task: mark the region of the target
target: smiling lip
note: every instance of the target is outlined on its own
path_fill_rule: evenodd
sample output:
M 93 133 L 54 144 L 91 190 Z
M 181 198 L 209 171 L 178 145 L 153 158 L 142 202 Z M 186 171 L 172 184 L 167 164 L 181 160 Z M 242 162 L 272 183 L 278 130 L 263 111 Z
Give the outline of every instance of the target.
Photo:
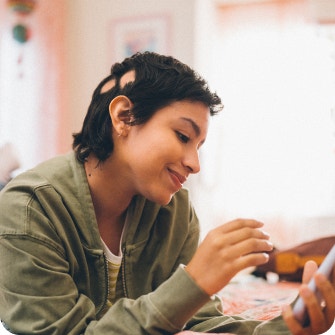
M 185 183 L 187 179 L 186 177 L 181 175 L 175 171 L 169 169 L 170 174 L 172 175 L 173 179 L 174 180 L 179 184 L 178 186 L 182 187 L 184 183 Z

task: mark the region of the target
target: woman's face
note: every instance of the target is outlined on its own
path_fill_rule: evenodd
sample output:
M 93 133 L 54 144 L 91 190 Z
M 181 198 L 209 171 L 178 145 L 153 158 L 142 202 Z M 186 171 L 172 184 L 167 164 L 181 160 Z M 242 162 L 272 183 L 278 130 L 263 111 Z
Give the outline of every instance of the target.
M 207 134 L 209 118 L 210 117 L 209 108 L 200 102 L 180 101 L 171 104 L 159 110 L 144 124 L 130 127 L 128 135 L 123 143 L 123 158 L 127 165 L 127 179 L 135 189 L 133 193 L 142 195 L 148 199 L 162 205 L 166 205 L 170 202 L 171 198 L 182 186 L 190 174 L 197 173 L 200 171 L 199 155 L 199 149 L 205 140 Z

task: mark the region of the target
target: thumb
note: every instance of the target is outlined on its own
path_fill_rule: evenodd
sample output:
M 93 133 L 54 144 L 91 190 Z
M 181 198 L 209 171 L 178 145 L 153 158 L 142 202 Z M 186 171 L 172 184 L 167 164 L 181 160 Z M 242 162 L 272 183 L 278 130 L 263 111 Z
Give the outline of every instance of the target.
M 317 271 L 318 267 L 316 262 L 310 260 L 305 263 L 302 279 L 302 283 L 307 284 L 312 278 L 314 273 Z

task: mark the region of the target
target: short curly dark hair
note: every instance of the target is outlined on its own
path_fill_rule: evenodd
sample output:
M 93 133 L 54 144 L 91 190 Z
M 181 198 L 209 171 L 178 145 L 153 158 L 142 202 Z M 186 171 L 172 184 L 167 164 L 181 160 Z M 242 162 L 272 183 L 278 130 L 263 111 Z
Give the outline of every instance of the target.
M 132 108 L 129 112 L 131 116 L 130 126 L 142 124 L 149 120 L 156 111 L 174 102 L 185 100 L 196 102 L 201 102 L 209 108 L 211 116 L 217 114 L 223 107 L 220 97 L 215 93 L 210 91 L 206 81 L 187 65 L 170 56 L 166 56 L 151 52 L 137 53 L 120 63 L 116 63 L 112 66 L 110 75 L 101 81 L 95 90 L 80 132 L 73 134 L 73 148 L 79 161 L 84 162 L 90 153 L 94 153 L 100 161 L 106 160 L 112 152 L 114 146 L 111 134 L 112 130 L 112 123 L 109 113 L 109 104 L 116 96 L 123 95 L 127 96 L 132 102 Z M 135 74 L 135 78 L 121 87 L 120 82 L 121 76 L 133 70 Z

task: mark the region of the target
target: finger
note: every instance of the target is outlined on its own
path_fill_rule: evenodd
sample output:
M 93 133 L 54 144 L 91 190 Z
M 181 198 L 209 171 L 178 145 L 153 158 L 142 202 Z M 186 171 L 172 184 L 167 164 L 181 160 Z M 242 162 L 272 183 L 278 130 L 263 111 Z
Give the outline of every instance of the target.
M 299 322 L 295 319 L 291 306 L 287 305 L 283 305 L 285 306 L 282 306 L 282 316 L 287 326 L 293 335 L 294 334 L 304 334 L 304 331 L 302 327 Z
M 265 263 L 269 261 L 269 256 L 267 252 L 269 252 L 274 248 L 271 242 L 267 240 L 250 238 L 234 245 L 229 247 L 229 257 L 231 263 L 235 263 L 237 267 L 241 270 L 247 267 L 260 265 Z
M 234 256 L 240 256 L 249 253 L 254 252 L 265 251 L 270 252 L 273 248 L 273 244 L 269 240 L 268 234 L 258 230 L 246 228 L 236 232 L 232 232 L 228 234 L 213 234 L 213 236 L 209 236 L 213 244 L 217 245 L 218 250 L 222 249 L 222 251 L 230 252 L 234 251 Z M 232 250 L 228 250 L 232 248 Z
M 221 238 L 216 236 L 211 236 L 207 235 L 205 239 L 203 244 L 200 245 L 200 249 L 204 246 L 206 241 L 211 247 L 211 253 L 217 254 L 217 260 L 223 260 L 227 263 L 235 263 L 236 260 L 242 257 L 249 255 L 253 255 L 256 257 L 248 257 L 244 263 L 248 263 L 252 262 L 252 264 L 248 264 L 248 266 L 253 266 L 266 263 L 268 260 L 268 255 L 262 255 L 264 253 L 269 252 L 273 249 L 273 245 L 270 241 L 266 239 L 250 237 L 238 242 L 239 243 L 232 244 L 232 238 L 225 236 Z M 262 256 L 257 256 L 257 254 L 261 254 Z M 241 263 L 241 260 L 238 262 Z
M 262 239 L 254 238 L 250 238 L 245 240 L 244 240 L 232 246 L 231 247 L 231 252 L 237 256 L 243 256 L 255 254 L 260 253 L 269 252 L 273 249 L 273 245 L 270 241 Z
M 227 227 L 220 227 L 219 229 L 215 229 L 210 232 L 211 237 L 214 241 L 216 240 L 218 244 L 225 245 L 233 245 L 245 240 L 252 238 L 259 239 L 264 239 L 269 240 L 270 236 L 268 233 L 261 229 L 257 223 L 251 221 L 250 223 L 251 225 L 238 222 L 232 222 L 232 224 Z
M 269 234 L 257 228 L 244 227 L 240 229 L 228 232 L 223 232 L 217 229 L 212 230 L 205 236 L 204 242 L 209 243 L 212 247 L 214 251 L 219 252 L 223 252 L 227 254 L 231 254 L 232 257 L 236 257 L 248 253 L 252 252 L 265 251 L 271 251 L 273 247 L 272 243 L 262 242 L 262 247 L 258 247 L 257 242 L 267 240 L 269 240 Z M 235 247 L 233 254 L 230 248 L 235 245 L 239 245 L 237 249 Z M 249 249 L 244 247 L 249 245 Z M 243 243 L 248 240 L 247 244 Z
M 228 233 L 234 231 L 239 230 L 246 227 L 255 228 L 260 228 L 264 226 L 265 225 L 261 222 L 256 220 L 250 219 L 236 219 L 234 220 L 224 224 L 217 227 L 218 232 L 224 233 Z
M 316 262 L 309 260 L 311 261 L 307 261 L 304 267 L 303 275 L 302 280 L 303 283 L 307 284 L 312 278 L 314 273 L 317 271 L 318 267 L 316 263 Z
M 327 329 L 327 321 L 323 313 L 315 294 L 310 290 L 306 284 L 303 284 L 300 289 L 299 292 L 306 305 L 310 321 L 310 328 L 315 334 L 319 334 L 326 331 Z
M 323 274 L 316 274 L 315 277 L 315 282 L 317 287 L 323 298 L 324 304 L 325 302 L 325 307 L 323 311 L 325 317 L 328 325 L 330 326 L 333 324 L 335 315 L 335 291 L 332 285 Z
M 265 263 L 268 262 L 269 258 L 269 255 L 266 253 L 251 253 L 253 254 L 249 254 L 242 256 L 235 260 L 236 267 L 240 270 L 239 271 L 249 267 L 254 266 L 260 265 Z

